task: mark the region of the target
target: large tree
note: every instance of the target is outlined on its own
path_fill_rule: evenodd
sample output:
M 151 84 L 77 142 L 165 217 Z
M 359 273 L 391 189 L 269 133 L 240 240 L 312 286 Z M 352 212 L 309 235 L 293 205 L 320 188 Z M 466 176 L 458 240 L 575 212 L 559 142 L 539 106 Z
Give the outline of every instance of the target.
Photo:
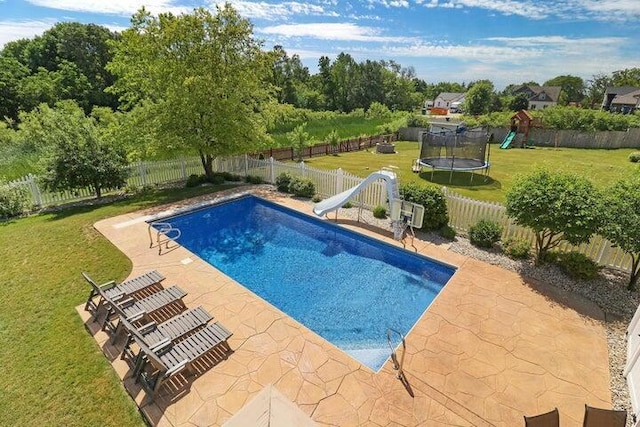
M 591 182 L 584 178 L 574 174 L 538 169 L 531 173 L 517 177 L 515 183 L 506 195 L 506 211 L 508 216 L 514 219 L 517 224 L 530 228 L 535 232 L 536 240 L 537 261 L 542 261 L 546 260 L 546 253 L 557 246 L 563 241 L 576 245 L 587 242 L 598 229 L 601 223 L 601 198 Z
M 605 194 L 607 209 L 603 210 L 605 217 L 601 231 L 602 235 L 631 256 L 631 271 L 628 286 L 628 290 L 635 290 L 640 274 L 640 179 L 637 177 L 616 182 Z
M 479 115 L 489 113 L 492 103 L 494 86 L 490 81 L 484 80 L 474 83 L 473 85 L 467 92 L 465 96 L 464 107 L 465 112 L 470 115 Z
M 119 77 L 112 89 L 129 103 L 147 102 L 143 105 L 154 119 L 157 141 L 167 144 L 199 153 L 206 176 L 212 176 L 212 161 L 219 156 L 236 154 L 256 149 L 260 143 L 268 140 L 265 121 L 261 111 L 272 96 L 269 82 L 273 68 L 273 56 L 262 51 L 260 43 L 254 39 L 250 22 L 242 18 L 228 3 L 214 14 L 204 9 L 196 9 L 193 13 L 176 16 L 170 13 L 153 16 L 143 9 L 132 17 L 132 27 L 123 32 L 121 42 L 117 44 L 113 60 L 107 68 Z

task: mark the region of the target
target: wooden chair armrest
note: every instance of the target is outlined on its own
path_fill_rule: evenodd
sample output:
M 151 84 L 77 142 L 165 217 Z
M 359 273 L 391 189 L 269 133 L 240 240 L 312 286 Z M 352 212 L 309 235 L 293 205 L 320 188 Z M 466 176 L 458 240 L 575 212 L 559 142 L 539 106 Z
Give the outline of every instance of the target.
M 168 370 L 167 371 L 166 376 L 169 377 L 179 372 L 185 368 L 186 368 L 190 360 L 183 360 L 172 368 Z
M 144 335 L 145 334 L 149 333 L 149 332 L 157 327 L 157 326 L 156 322 L 152 321 L 150 322 L 145 324 L 137 328 L 138 332 Z
M 168 345 L 172 343 L 171 342 L 170 338 L 166 337 L 161 340 L 152 346 L 149 346 L 150 350 L 157 353 L 160 351 L 165 350 Z
M 116 286 L 116 282 L 113 280 L 112 280 L 100 285 L 99 284 L 99 288 L 103 290 L 107 290 L 112 288 Z
M 122 308 L 125 308 L 135 303 L 135 301 L 133 298 L 129 297 L 119 302 L 117 302 L 117 305 Z

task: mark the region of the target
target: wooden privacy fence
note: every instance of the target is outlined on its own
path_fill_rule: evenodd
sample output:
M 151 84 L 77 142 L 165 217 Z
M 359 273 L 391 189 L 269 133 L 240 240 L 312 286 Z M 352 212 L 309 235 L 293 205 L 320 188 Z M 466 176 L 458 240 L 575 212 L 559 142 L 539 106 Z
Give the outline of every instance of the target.
M 529 139 L 534 146 L 568 148 L 608 149 L 629 148 L 640 148 L 640 128 L 631 128 L 626 131 L 607 131 L 587 132 L 572 130 L 558 130 L 550 129 L 532 128 L 529 137 Z M 510 130 L 507 128 L 490 128 L 489 131 L 494 136 L 493 141 L 497 143 L 502 142 Z
M 304 148 L 301 152 L 301 158 L 309 158 L 315 156 L 325 155 L 362 150 L 374 147 L 379 143 L 386 141 L 393 142 L 397 140 L 397 134 L 389 134 L 385 135 L 366 136 L 340 141 L 336 147 L 331 146 L 329 143 L 323 142 Z M 261 155 L 266 158 L 273 158 L 276 160 L 295 160 L 297 156 L 294 147 L 287 147 L 285 148 L 274 148 L 255 153 L 256 156 Z
M 358 185 L 363 179 L 340 169 L 334 170 L 322 170 L 309 167 L 303 162 L 297 164 L 280 162 L 274 159 L 259 159 L 246 155 L 214 159 L 213 170 L 217 172 L 225 172 L 245 176 L 249 175 L 261 177 L 265 182 L 274 183 L 278 175 L 284 172 L 309 179 L 314 182 L 317 194 L 323 197 L 331 196 Z M 503 225 L 503 239 L 516 238 L 534 242 L 534 234 L 530 229 L 518 226 L 507 216 L 505 207 L 501 204 L 480 201 L 461 196 L 443 187 L 449 215 L 450 226 L 460 233 L 467 233 L 471 227 L 481 219 L 490 219 Z M 157 162 L 141 162 L 130 165 L 129 185 L 145 186 L 186 180 L 189 175 L 202 173 L 202 166 L 198 157 Z M 630 271 L 631 263 L 630 257 L 618 248 L 612 247 L 611 243 L 600 236 L 594 236 L 589 243 L 575 247 L 568 244 L 561 244 L 557 249 L 561 251 L 576 251 L 584 254 L 602 265 L 626 271 Z M 30 175 L 8 184 L 14 186 L 24 186 L 30 191 L 33 205 L 39 207 L 64 203 L 94 196 L 93 189 L 87 188 L 72 192 L 48 193 L 39 186 L 37 177 Z M 371 209 L 378 205 L 387 205 L 387 194 L 385 184 L 381 181 L 377 181 L 362 191 L 353 201 L 366 208 Z

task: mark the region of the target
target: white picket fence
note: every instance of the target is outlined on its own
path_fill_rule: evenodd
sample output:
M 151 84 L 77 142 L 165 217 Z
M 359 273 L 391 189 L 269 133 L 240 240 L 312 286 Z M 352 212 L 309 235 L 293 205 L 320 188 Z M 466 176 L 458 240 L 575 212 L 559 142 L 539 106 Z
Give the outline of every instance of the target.
M 249 175 L 261 177 L 265 182 L 274 183 L 277 176 L 284 172 L 288 172 L 293 175 L 308 178 L 314 182 L 317 194 L 323 197 L 329 197 L 359 184 L 364 179 L 339 169 L 331 171 L 311 168 L 302 162 L 298 164 L 281 162 L 270 159 L 260 160 L 245 155 L 225 158 L 219 158 L 214 161 L 213 170 L 217 172 L 225 172 L 245 176 Z M 534 242 L 534 234 L 530 229 L 518 226 L 507 216 L 505 207 L 500 204 L 480 201 L 461 196 L 444 187 L 449 217 L 449 225 L 460 233 L 465 233 L 481 219 L 490 219 L 503 225 L 503 239 L 513 238 L 524 239 Z M 199 157 L 152 162 L 140 162 L 130 165 L 129 185 L 144 186 L 163 184 L 186 180 L 190 174 L 201 174 L 203 170 Z M 627 271 L 631 268 L 631 258 L 618 248 L 612 246 L 610 242 L 600 236 L 594 236 L 589 243 L 574 247 L 568 244 L 561 244 L 556 250 L 563 251 L 577 251 L 586 255 L 601 265 Z M 87 188 L 76 191 L 52 193 L 43 190 L 38 183 L 37 177 L 30 175 L 11 182 L 8 185 L 27 187 L 31 193 L 33 205 L 39 207 L 60 204 L 94 196 L 93 189 Z M 354 199 L 355 203 L 369 209 L 379 205 L 385 205 L 387 197 L 385 184 L 380 181 L 374 183 L 363 191 Z

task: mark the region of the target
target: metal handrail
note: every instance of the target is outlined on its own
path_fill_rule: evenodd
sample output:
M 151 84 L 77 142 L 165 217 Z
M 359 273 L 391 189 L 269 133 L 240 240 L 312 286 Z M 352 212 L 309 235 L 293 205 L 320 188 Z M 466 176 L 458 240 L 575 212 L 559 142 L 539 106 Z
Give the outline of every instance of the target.
M 388 344 L 390 348 L 391 352 L 391 358 L 394 366 L 394 370 L 398 370 L 397 378 L 402 380 L 404 378 L 403 369 L 404 360 L 406 352 L 406 345 L 404 336 L 396 330 L 388 327 L 387 332 L 387 336 Z M 395 349 L 394 348 L 391 343 L 391 334 L 392 332 L 396 334 L 400 337 L 402 345 L 402 353 L 399 363 L 398 361 Z
M 162 244 L 166 243 L 165 245 L 166 249 L 169 249 L 169 241 L 175 241 L 181 237 L 181 231 L 170 223 L 158 222 L 152 222 L 148 224 L 148 232 L 150 240 L 150 248 L 154 248 L 154 239 L 152 233 L 152 229 L 156 230 L 155 243 L 157 244 L 159 251 L 159 255 L 161 255 L 162 249 Z

